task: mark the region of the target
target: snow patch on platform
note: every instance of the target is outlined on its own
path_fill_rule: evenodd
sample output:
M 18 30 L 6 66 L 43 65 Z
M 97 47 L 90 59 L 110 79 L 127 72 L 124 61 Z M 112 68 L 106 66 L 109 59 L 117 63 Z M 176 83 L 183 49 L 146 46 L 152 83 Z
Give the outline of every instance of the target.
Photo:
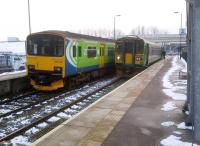
M 181 137 L 173 136 L 175 135 L 171 135 L 165 139 L 163 139 L 160 143 L 164 146 L 191 146 L 192 144 L 193 143 L 185 142 L 181 141 Z M 199 146 L 197 144 L 193 144 L 193 146 Z
M 168 112 L 166 111 L 171 111 L 177 108 L 174 103 L 171 102 L 167 102 L 166 105 L 165 103 L 161 109 L 162 110 Z
M 192 130 L 192 126 L 187 126 L 186 127 L 185 122 L 183 122 L 179 124 L 178 123 L 177 128 L 181 129 L 185 129 L 183 130 L 187 129 Z
M 167 127 L 173 126 L 175 123 L 171 121 L 169 121 L 161 123 L 162 126 Z
M 177 93 L 173 92 L 177 90 L 169 89 L 163 89 L 163 91 L 166 95 L 171 97 L 175 100 L 186 100 L 186 95 L 179 93 Z
M 180 66 L 178 63 L 177 65 L 177 61 L 178 57 L 174 57 L 172 63 L 172 67 L 170 69 L 165 75 L 162 80 L 163 84 L 163 87 L 166 89 L 163 89 L 163 92 L 168 96 L 175 100 L 186 100 L 186 95 L 181 93 L 177 93 L 177 91 L 181 89 L 185 89 L 186 87 L 182 85 L 183 86 L 176 86 L 179 84 L 173 85 L 173 84 L 170 80 L 170 76 L 175 72 L 179 70 L 183 69 L 187 67 L 185 63 L 183 61 L 184 66 Z M 180 83 L 181 85 L 181 82 Z
M 184 67 L 181 71 L 185 73 L 187 73 L 187 61 L 186 63 L 185 59 L 181 58 L 182 63 L 183 61 Z
M 174 135 L 175 134 L 181 135 L 183 133 L 179 131 L 173 131 Z

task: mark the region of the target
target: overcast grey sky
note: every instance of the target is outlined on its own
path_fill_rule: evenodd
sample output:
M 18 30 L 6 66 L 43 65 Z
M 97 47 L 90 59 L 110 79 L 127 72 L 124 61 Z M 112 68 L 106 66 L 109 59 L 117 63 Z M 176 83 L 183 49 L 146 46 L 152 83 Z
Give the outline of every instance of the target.
M 148 27 L 155 26 L 170 33 L 177 33 L 180 26 L 180 14 L 174 14 L 173 11 L 178 11 L 183 13 L 183 27 L 186 23 L 185 14 L 185 0 L 30 0 L 31 14 L 31 18 L 32 32 L 47 30 L 62 30 L 75 31 L 87 29 L 113 29 L 113 23 L 114 15 L 120 14 L 121 16 L 116 18 L 116 28 L 121 30 L 126 34 L 130 33 L 131 29 L 138 26 L 143 26 Z M 9 36 L 15 36 L 24 39 L 29 32 L 28 27 L 28 15 L 27 0 L 0 0 L 0 40 L 5 40 Z

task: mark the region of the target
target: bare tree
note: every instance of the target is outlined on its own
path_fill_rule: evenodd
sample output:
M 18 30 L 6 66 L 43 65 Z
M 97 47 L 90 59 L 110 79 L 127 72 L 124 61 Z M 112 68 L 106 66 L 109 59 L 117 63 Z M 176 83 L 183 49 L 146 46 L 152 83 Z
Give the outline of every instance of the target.
M 169 32 L 161 30 L 158 28 L 154 26 L 155 27 L 149 27 L 141 26 L 137 26 L 137 27 L 132 29 L 130 33 L 132 35 L 153 35 L 162 34 L 166 34 Z
M 83 34 L 94 36 L 108 38 L 113 38 L 113 30 L 102 28 L 104 29 L 93 30 L 95 29 L 85 29 L 79 30 L 76 32 Z M 120 37 L 125 34 L 120 30 L 118 28 L 116 31 L 116 37 Z

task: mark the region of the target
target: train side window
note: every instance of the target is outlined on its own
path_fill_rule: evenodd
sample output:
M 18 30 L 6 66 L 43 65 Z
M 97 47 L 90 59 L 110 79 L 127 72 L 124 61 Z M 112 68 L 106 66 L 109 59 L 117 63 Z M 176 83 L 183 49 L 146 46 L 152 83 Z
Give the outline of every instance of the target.
M 37 54 L 37 44 L 34 44 L 34 47 L 33 54 Z
M 96 47 L 88 47 L 87 52 L 88 59 L 89 58 L 96 57 Z
M 76 46 L 73 46 L 73 57 L 76 57 Z
M 81 46 L 78 46 L 78 54 L 80 58 L 82 56 L 82 52 L 81 48 L 82 50 Z

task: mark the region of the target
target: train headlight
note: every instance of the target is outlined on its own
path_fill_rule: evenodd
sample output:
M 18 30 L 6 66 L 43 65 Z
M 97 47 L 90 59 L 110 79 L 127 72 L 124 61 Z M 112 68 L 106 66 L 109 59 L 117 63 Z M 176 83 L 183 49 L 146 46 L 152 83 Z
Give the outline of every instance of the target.
M 28 65 L 28 69 L 33 70 L 35 69 L 35 65 Z
M 120 56 L 117 56 L 117 59 L 120 60 Z
M 62 72 L 62 68 L 60 67 L 54 67 L 54 71 L 57 72 Z

